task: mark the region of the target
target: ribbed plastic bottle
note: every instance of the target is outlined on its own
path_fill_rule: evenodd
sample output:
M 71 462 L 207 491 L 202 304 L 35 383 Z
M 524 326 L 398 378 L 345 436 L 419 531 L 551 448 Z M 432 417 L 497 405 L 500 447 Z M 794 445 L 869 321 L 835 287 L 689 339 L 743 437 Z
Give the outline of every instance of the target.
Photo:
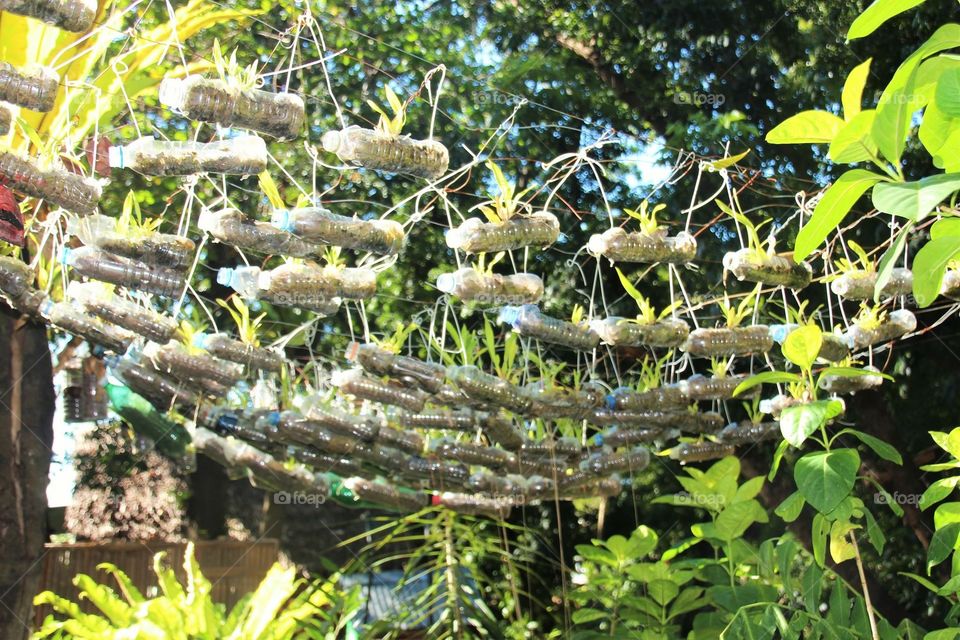
M 542 380 L 522 387 L 522 391 L 532 402 L 529 416 L 549 419 L 566 418 L 579 418 L 585 415 L 591 410 L 604 404 L 606 399 L 605 392 L 594 392 L 589 387 L 577 390 L 545 384 Z
M 115 325 L 103 322 L 72 304 L 68 302 L 54 302 L 48 299 L 43 304 L 39 310 L 40 315 L 51 324 L 60 329 L 98 345 L 118 355 L 125 353 L 135 339 L 134 335 Z
M 470 398 L 489 403 L 520 414 L 525 414 L 531 409 L 531 401 L 519 388 L 509 382 L 498 377 L 484 372 L 474 365 L 448 367 L 447 371 L 448 379 L 453 383 Z
M 367 220 L 335 214 L 321 206 L 275 210 L 271 218 L 271 225 L 312 242 L 334 246 L 381 255 L 396 255 L 402 250 L 406 239 L 402 225 L 396 221 L 379 219 Z
M 11 109 L 7 106 L 3 104 L 0 104 L 0 136 L 7 135 L 10 131 L 12 126 L 13 116 Z
M 174 318 L 161 315 L 151 309 L 139 305 L 116 295 L 97 283 L 82 283 L 75 281 L 70 283 L 67 292 L 68 297 L 80 303 L 86 311 L 106 322 L 115 324 L 149 341 L 164 343 L 170 340 L 179 328 Z
M 818 353 L 818 358 L 831 362 L 837 362 L 844 359 L 849 356 L 849 347 L 845 339 L 841 336 L 831 332 L 824 331 L 821 335 L 822 341 L 820 349 Z M 772 338 L 777 343 L 782 344 L 791 333 L 800 327 L 800 324 L 791 323 L 789 324 L 775 324 L 769 325 L 769 331 Z
M 174 404 L 184 407 L 192 407 L 199 403 L 197 395 L 185 389 L 181 385 L 158 372 L 135 363 L 128 359 L 122 358 L 114 362 L 112 370 L 119 377 L 132 389 L 152 402 L 160 409 L 165 409 Z
M 70 267 L 79 274 L 88 278 L 124 287 L 132 291 L 138 291 L 173 298 L 179 297 L 186 288 L 186 279 L 184 274 L 173 270 L 150 266 L 113 255 L 91 246 L 76 248 L 64 248 L 61 254 L 61 260 L 63 264 Z
M 583 449 L 580 443 L 576 438 L 568 437 L 563 437 L 559 438 L 551 438 L 535 441 L 526 441 L 520 449 L 520 453 L 525 456 L 542 456 L 552 458 L 567 458 L 577 456 L 583 453 Z
M 36 275 L 29 265 L 18 259 L 6 256 L 0 256 L 0 294 L 12 301 L 19 298 L 31 288 Z
M 765 422 L 755 423 L 748 420 L 728 425 L 717 434 L 717 438 L 721 443 L 735 445 L 763 442 L 769 440 L 777 440 L 782 437 L 779 422 Z
M 597 479 L 591 484 L 586 484 L 559 491 L 559 500 L 573 500 L 585 498 L 609 498 L 618 496 L 622 490 L 622 482 L 620 478 L 616 476 L 612 476 L 607 478 L 601 478 Z
M 674 236 L 668 236 L 665 229 L 652 234 L 637 232 L 628 232 L 620 227 L 614 227 L 601 234 L 595 234 L 588 240 L 587 249 L 590 254 L 598 257 L 602 256 L 613 262 L 642 263 L 661 263 L 684 264 L 692 261 L 696 258 L 697 246 L 696 239 L 689 233 L 681 232 Z
M 143 356 L 153 361 L 159 366 L 177 377 L 200 381 L 209 380 L 228 387 L 234 386 L 243 376 L 243 369 L 239 364 L 219 359 L 211 356 L 196 355 L 190 354 L 183 345 L 177 342 L 169 342 L 163 345 L 152 343 L 148 344 L 143 351 Z
M 396 429 L 386 426 L 382 426 L 377 437 L 377 443 L 387 445 L 409 454 L 419 454 L 423 452 L 427 446 L 423 436 L 418 433 L 411 431 Z
M 689 332 L 689 325 L 681 319 L 675 318 L 669 318 L 648 324 L 640 323 L 626 318 L 611 316 L 606 318 L 593 320 L 590 324 L 591 329 L 600 336 L 601 340 L 606 344 L 619 347 L 639 347 L 644 346 L 662 348 L 671 348 L 680 346 L 687 339 Z
M 674 434 L 658 427 L 646 428 L 634 428 L 614 426 L 601 433 L 594 436 L 594 442 L 599 446 L 608 446 L 615 449 L 619 447 L 650 443 L 669 439 Z
M 693 401 L 724 400 L 734 399 L 733 394 L 737 387 L 750 376 L 746 375 L 732 375 L 720 377 L 707 377 L 700 374 L 696 374 L 685 380 L 681 381 L 678 385 L 686 396 Z M 737 397 L 745 399 L 756 397 L 760 392 L 760 384 L 741 392 Z
M 353 342 L 347 347 L 346 354 L 347 360 L 358 363 L 366 372 L 378 376 L 388 376 L 408 386 L 417 387 L 430 394 L 434 394 L 440 391 L 444 385 L 446 377 L 446 368 L 439 364 L 425 362 L 414 357 L 398 355 L 371 343 L 363 344 Z
M 329 430 L 335 433 L 366 441 L 376 440 L 383 426 L 381 420 L 374 416 L 361 416 L 352 414 L 334 407 L 325 407 L 317 405 L 310 408 L 304 418 L 314 423 L 319 427 Z
M 296 94 L 285 92 L 274 93 L 255 89 L 241 90 L 220 79 L 208 79 L 194 75 L 183 78 L 165 78 L 160 84 L 159 99 L 162 104 L 178 111 L 191 120 L 215 123 L 227 128 L 236 127 L 262 133 L 282 140 L 297 138 L 302 131 L 305 119 L 305 108 L 303 100 Z
M 96 247 L 106 252 L 152 266 L 182 271 L 190 267 L 194 260 L 196 247 L 193 241 L 185 237 L 171 234 L 153 233 L 130 235 L 116 232 L 116 219 L 99 214 L 85 217 L 72 219 L 68 222 L 67 231 L 81 240 L 84 245 Z
M 271 296 L 276 299 L 285 294 L 295 297 L 305 292 L 314 295 L 322 296 L 328 299 L 340 298 L 353 299 L 369 299 L 376 294 L 376 274 L 372 269 L 327 266 L 323 267 L 305 264 L 286 263 L 274 269 L 260 272 L 258 287 L 263 291 L 269 291 Z
M 812 268 L 805 262 L 797 263 L 787 257 L 776 255 L 768 255 L 758 256 L 755 250 L 748 248 L 733 252 L 729 252 L 724 255 L 723 262 L 724 268 L 732 273 L 738 280 L 759 283 L 769 286 L 782 286 L 794 289 L 801 289 L 807 286 L 812 278 Z
M 97 12 L 97 2 L 93 0 L 0 0 L 0 11 L 6 12 L 36 19 L 66 31 L 77 33 L 89 31 L 93 25 Z
M 868 300 L 873 299 L 878 276 L 878 272 L 871 270 L 854 270 L 845 272 L 831 282 L 830 287 L 832 292 L 844 299 L 851 300 Z M 913 273 L 907 268 L 894 268 L 888 281 L 881 290 L 881 297 L 886 298 L 911 295 L 913 286 Z
M 375 466 L 389 474 L 401 474 L 407 469 L 409 456 L 397 449 L 385 446 L 379 443 L 359 442 L 353 454 L 357 458 L 367 463 Z
M 213 173 L 229 175 L 256 175 L 266 170 L 268 162 L 268 154 L 263 139 L 253 135 L 246 135 L 207 143 L 188 141 L 165 141 L 152 138 L 142 138 L 123 146 L 112 146 L 109 151 L 109 163 L 111 168 L 130 169 L 146 176 L 189 176 L 204 173 Z
M 313 268 L 306 265 L 286 264 L 270 272 L 263 271 L 257 267 L 224 268 L 219 270 L 217 278 L 218 283 L 232 288 L 246 299 L 257 299 L 283 306 L 290 306 L 312 311 L 322 316 L 334 315 L 339 309 L 342 299 L 329 297 L 323 292 L 318 292 L 312 285 L 309 274 Z
M 640 392 L 628 387 L 621 387 L 614 390 L 607 398 L 607 408 L 622 411 L 633 411 L 674 410 L 685 407 L 690 404 L 690 399 L 686 394 L 685 389 L 678 384 L 668 384 L 662 386 L 649 389 Z
M 720 357 L 743 356 L 766 353 L 773 347 L 773 340 L 766 325 L 755 325 L 746 327 L 731 327 L 696 329 L 690 333 L 687 340 L 681 348 L 691 356 L 700 357 Z
M 883 383 L 883 378 L 879 375 L 865 375 L 852 377 L 835 375 L 824 375 L 818 381 L 820 387 L 829 393 L 841 395 L 854 393 L 878 387 Z M 880 372 L 876 367 L 868 366 L 863 369 L 879 374 Z
M 857 322 L 847 330 L 845 337 L 854 350 L 858 350 L 897 339 L 915 330 L 917 326 L 917 320 L 913 313 L 905 309 L 890 312 L 876 327 L 865 327 Z
M 293 257 L 309 257 L 322 256 L 326 246 L 306 241 L 270 224 L 249 218 L 236 209 L 227 208 L 218 211 L 206 210 L 202 211 L 197 222 L 198 227 L 220 242 L 248 251 L 264 254 L 275 254 Z
M 335 455 L 352 455 L 362 441 L 354 437 L 335 433 L 322 427 L 318 423 L 292 411 L 286 411 L 281 413 L 278 426 L 279 437 L 288 442 L 312 446 L 325 453 Z
M 517 462 L 517 455 L 496 447 L 489 447 L 468 442 L 461 442 L 451 439 L 443 438 L 431 442 L 429 446 L 432 453 L 439 458 L 452 462 L 483 466 L 494 470 L 509 466 L 514 466 Z
M 759 410 L 763 413 L 768 414 L 775 419 L 779 419 L 784 408 L 800 404 L 800 400 L 791 396 L 783 394 L 779 394 L 770 398 L 761 400 L 759 406 Z
M 520 449 L 527 440 L 524 434 L 513 419 L 505 412 L 487 414 L 481 418 L 481 430 L 487 439 L 506 449 L 513 451 Z
M 31 197 L 42 199 L 52 205 L 82 216 L 96 212 L 102 191 L 99 182 L 93 179 L 70 172 L 61 165 L 43 169 L 34 159 L 29 159 L 12 151 L 0 151 L 0 181 L 10 188 Z
M 452 273 L 441 274 L 436 281 L 437 290 L 452 295 L 465 302 L 475 302 L 481 304 L 496 305 L 507 304 L 511 305 L 536 304 L 543 297 L 544 285 L 541 277 L 528 273 L 520 273 L 512 275 L 505 275 L 481 272 L 466 266 Z
M 274 351 L 254 346 L 222 334 L 196 333 L 193 338 L 193 345 L 210 353 L 219 358 L 246 366 L 251 369 L 272 372 L 278 372 L 283 368 L 285 361 L 282 355 Z
M 522 496 L 525 479 L 521 475 L 496 473 L 486 469 L 482 469 L 470 475 L 465 486 L 472 491 L 510 498 L 514 498 Z
M 202 454 L 210 458 L 222 466 L 228 468 L 232 465 L 232 461 L 235 456 L 235 451 L 236 445 L 234 441 L 221 437 L 208 429 L 204 427 L 198 427 L 194 430 L 193 437 L 193 444 L 197 452 Z
M 465 485 L 469 478 L 470 473 L 468 467 L 458 462 L 431 457 L 409 456 L 406 460 L 406 467 L 400 475 L 406 478 L 427 480 L 434 486 L 456 486 L 461 487 Z
M 395 136 L 356 126 L 352 126 L 338 131 L 332 130 L 325 133 L 321 141 L 325 151 L 336 154 L 343 162 L 368 169 L 432 179 L 438 178 L 446 172 L 449 164 L 449 152 L 443 144 L 435 140 L 416 140 L 407 136 Z
M 523 496 L 526 501 L 534 501 L 554 498 L 556 494 L 555 484 L 553 480 L 544 476 L 532 475 L 527 478 L 523 488 Z
M 650 451 L 644 447 L 636 447 L 628 451 L 619 453 L 611 452 L 594 454 L 580 463 L 580 468 L 591 472 L 597 475 L 607 475 L 622 472 L 636 473 L 646 468 L 650 461 Z
M 402 408 L 412 412 L 418 412 L 423 409 L 427 396 L 421 391 L 389 384 L 380 381 L 363 375 L 361 370 L 353 370 L 340 373 L 333 382 L 339 387 L 341 392 L 361 399 Z
M 513 506 L 511 502 L 503 498 L 495 498 L 461 493 L 443 492 L 435 497 L 434 504 L 444 507 L 460 514 L 485 517 L 504 520 L 508 518 Z
M 952 269 L 948 269 L 944 274 L 940 290 L 940 294 L 954 300 L 960 299 L 960 270 Z
M 402 427 L 413 428 L 463 431 L 473 431 L 479 427 L 482 414 L 478 414 L 472 410 L 464 408 L 458 409 L 430 409 L 415 413 L 400 411 L 389 412 L 391 421 Z
M 684 464 L 694 462 L 699 462 L 712 460 L 734 455 L 735 449 L 733 445 L 708 442 L 703 442 L 699 443 L 682 443 L 670 450 L 670 458 L 679 461 Z
M 588 351 L 598 347 L 600 336 L 586 324 L 577 324 L 544 315 L 536 305 L 523 305 L 518 307 L 508 306 L 501 308 L 498 318 L 498 322 L 511 325 L 515 331 L 524 337 L 536 339 L 542 342 L 554 344 L 576 350 Z
M 423 492 L 406 490 L 402 491 L 396 487 L 385 482 L 375 482 L 359 477 L 351 477 L 343 480 L 343 485 L 355 495 L 357 499 L 400 510 L 414 512 L 426 507 L 430 497 Z
M 53 109 L 58 92 L 60 79 L 58 74 L 52 68 L 40 66 L 24 69 L 18 69 L 9 63 L 0 61 L 0 100 L 28 109 L 39 112 L 48 112 Z
M 560 234 L 559 220 L 553 215 L 547 212 L 540 212 L 530 215 L 513 217 L 506 221 L 498 223 L 485 222 L 478 218 L 468 219 L 458 227 L 450 229 L 446 235 L 446 242 L 448 247 L 461 250 L 467 253 L 489 253 L 515 250 L 527 247 L 546 247 L 556 242 Z
M 357 475 L 362 472 L 362 466 L 355 461 L 346 457 L 322 453 L 311 447 L 300 445 L 288 445 L 287 451 L 289 456 L 301 463 L 309 466 L 317 472 L 331 472 L 343 476 Z

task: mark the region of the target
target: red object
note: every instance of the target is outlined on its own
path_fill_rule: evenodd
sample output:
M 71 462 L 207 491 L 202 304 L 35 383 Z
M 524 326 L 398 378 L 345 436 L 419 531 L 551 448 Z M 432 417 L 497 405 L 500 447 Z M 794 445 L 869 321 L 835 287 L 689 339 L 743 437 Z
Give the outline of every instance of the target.
M 109 163 L 109 150 L 112 145 L 106 136 L 101 136 L 98 142 L 91 138 L 87 139 L 85 146 L 86 156 L 89 166 L 94 167 L 94 173 L 98 175 L 108 175 L 112 172 Z
M 4 186 L 0 186 L 0 239 L 16 246 L 22 246 L 24 241 L 24 221 L 17 202 L 12 192 Z

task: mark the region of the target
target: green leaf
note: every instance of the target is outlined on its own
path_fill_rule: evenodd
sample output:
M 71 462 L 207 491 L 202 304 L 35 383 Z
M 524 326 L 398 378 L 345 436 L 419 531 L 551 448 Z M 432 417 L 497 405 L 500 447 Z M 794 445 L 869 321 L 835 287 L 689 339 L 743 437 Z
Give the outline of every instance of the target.
M 855 557 L 855 551 L 853 545 L 848 538 L 849 533 L 859 527 L 847 521 L 837 520 L 832 523 L 830 531 L 830 554 L 834 562 L 838 564 Z
M 880 211 L 902 217 L 915 222 L 922 220 L 928 215 L 946 198 L 960 189 L 960 173 L 929 176 L 916 182 L 900 183 L 889 182 L 876 185 L 872 193 L 873 205 Z
M 776 371 L 768 371 L 751 376 L 739 384 L 734 391 L 733 395 L 737 396 L 747 390 L 761 384 L 772 384 L 794 382 L 802 380 L 802 377 L 795 373 Z
M 789 496 L 775 509 L 775 513 L 787 523 L 794 522 L 799 516 L 802 511 L 803 507 L 806 503 L 802 495 L 798 492 L 794 492 Z
M 281 209 L 286 206 L 279 192 L 277 185 L 268 171 L 263 171 L 258 176 L 259 185 L 264 194 L 272 207 L 276 209 Z
M 634 286 L 626 276 L 619 268 L 615 268 L 618 275 L 619 279 L 627 294 L 636 301 L 639 302 L 646 299 Z
M 610 618 L 610 613 L 587 607 L 588 608 L 579 609 L 573 612 L 572 616 L 572 621 L 576 624 L 583 624 L 600 620 L 604 620 Z
M 946 236 L 928 241 L 916 254 L 913 267 L 914 278 L 913 283 L 913 293 L 919 307 L 924 308 L 932 304 L 939 294 L 944 274 L 950 261 L 954 260 L 960 253 L 960 236 Z
M 880 457 L 898 465 L 902 465 L 902 458 L 896 448 L 880 439 L 857 430 L 848 428 L 841 431 L 836 435 L 848 434 L 858 439 L 871 449 Z
M 878 149 L 871 132 L 876 113 L 873 109 L 862 111 L 851 118 L 837 134 L 831 143 L 828 152 L 828 157 L 834 162 L 841 164 L 847 164 L 872 160 L 878 154 Z
M 938 446 L 949 453 L 955 458 L 960 458 L 960 427 L 952 429 L 949 433 L 934 431 L 928 432 L 931 437 Z
M 818 326 L 810 324 L 801 327 L 789 333 L 784 341 L 782 349 L 784 356 L 804 371 L 810 370 L 817 357 L 822 345 L 822 331 Z
M 750 152 L 749 148 L 748 150 L 736 155 L 720 159 L 708 163 L 708 167 L 716 171 L 724 169 L 734 165 L 745 158 Z
M 741 502 L 755 498 L 761 492 L 765 479 L 762 475 L 750 479 L 739 487 L 738 488 L 732 500 L 733 503 Z
M 827 452 L 818 452 L 807 454 L 797 461 L 794 472 L 795 481 L 799 491 L 807 502 L 821 514 L 828 513 L 851 493 L 860 465 L 860 457 L 855 449 L 838 449 Z
M 953 117 L 960 117 L 960 69 L 947 69 L 941 75 L 936 87 L 935 96 L 935 102 L 938 109 L 948 116 Z
M 652 580 L 648 585 L 648 593 L 662 608 L 673 600 L 679 593 L 679 588 L 677 584 L 670 580 L 661 580 Z
M 937 239 L 949 236 L 960 236 L 960 218 L 954 217 L 941 219 L 935 222 L 930 229 L 930 235 L 931 239 Z
M 869 7 L 854 20 L 847 33 L 847 39 L 851 40 L 867 36 L 872 33 L 884 23 L 895 16 L 923 3 L 926 0 L 875 0 Z
M 767 477 L 768 481 L 773 481 L 779 469 L 783 456 L 791 444 L 785 440 L 782 440 L 778 445 L 774 453 L 770 471 Z
M 827 542 L 830 527 L 830 523 L 821 513 L 817 513 L 812 520 L 811 533 L 812 550 L 816 564 L 821 567 L 824 566 Z
M 798 261 L 803 260 L 813 252 L 840 223 L 861 196 L 874 185 L 884 180 L 883 176 L 861 169 L 854 169 L 844 173 L 836 182 L 827 189 L 815 208 L 811 218 L 801 230 L 796 239 L 794 258 Z
M 920 510 L 925 510 L 931 506 L 940 502 L 948 497 L 955 489 L 960 478 L 960 476 L 952 476 L 954 477 L 943 478 L 936 481 L 927 488 L 921 497 L 919 504 Z
M 863 512 L 866 525 L 867 538 L 878 554 L 882 554 L 885 545 L 886 539 L 882 529 L 878 524 L 870 511 L 865 508 Z
M 843 126 L 845 121 L 830 112 L 814 110 L 808 110 L 792 116 L 772 129 L 766 136 L 767 143 L 776 144 L 808 144 L 829 143 Z
M 906 242 L 914 226 L 914 222 L 908 222 L 899 230 L 894 238 L 892 243 L 884 253 L 879 262 L 877 272 L 877 277 L 874 292 L 874 300 L 879 301 L 880 295 L 883 289 L 889 281 L 896 263 L 905 248 Z
M 928 559 L 927 564 L 927 569 L 928 575 L 933 567 L 947 559 L 957 546 L 958 536 L 960 533 L 960 522 L 953 522 L 937 529 L 931 539 L 927 554 Z
M 861 111 L 862 97 L 863 91 L 869 74 L 872 58 L 868 58 L 867 60 L 854 68 L 850 73 L 844 83 L 841 100 L 843 108 L 844 117 L 847 121 L 851 121 Z
M 715 531 L 720 538 L 729 542 L 742 536 L 749 527 L 756 521 L 755 517 L 759 504 L 754 500 L 747 501 L 730 504 L 720 513 L 715 522 L 716 527 Z
M 843 411 L 842 402 L 835 400 L 824 400 L 787 407 L 781 412 L 780 421 L 780 428 L 785 440 L 798 449 L 809 436 Z

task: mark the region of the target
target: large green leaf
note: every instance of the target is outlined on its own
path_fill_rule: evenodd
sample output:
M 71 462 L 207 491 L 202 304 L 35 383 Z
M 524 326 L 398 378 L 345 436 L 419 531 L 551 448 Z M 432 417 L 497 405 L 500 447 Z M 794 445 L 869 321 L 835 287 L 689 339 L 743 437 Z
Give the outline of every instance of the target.
M 789 372 L 777 371 L 768 371 L 759 373 L 749 377 L 738 385 L 734 391 L 734 397 L 749 389 L 762 384 L 773 384 L 795 382 L 803 379 L 797 374 Z
M 832 161 L 841 164 L 848 164 L 858 162 L 868 161 L 877 156 L 878 148 L 872 137 L 872 127 L 876 114 L 875 110 L 870 109 L 860 112 L 846 123 L 834 138 L 829 147 L 828 156 Z
M 925 110 L 918 134 L 921 143 L 930 155 L 936 167 L 951 172 L 960 171 L 960 157 L 953 150 L 960 147 L 960 118 L 951 117 L 942 112 L 936 103 L 930 103 Z
M 928 574 L 932 567 L 946 560 L 956 547 L 958 538 L 960 534 L 960 522 L 953 522 L 937 529 L 931 539 L 928 551 L 928 557 L 927 568 Z
M 872 33 L 884 23 L 895 16 L 923 3 L 926 0 L 875 0 L 869 7 L 854 20 L 847 33 L 847 39 L 851 40 L 867 36 Z
M 922 308 L 929 306 L 937 298 L 948 263 L 960 256 L 960 236 L 951 235 L 931 240 L 924 245 L 917 253 L 914 259 L 913 271 L 914 275 L 913 286 L 913 291 L 917 304 Z
M 808 110 L 792 116 L 772 129 L 766 136 L 767 142 L 774 144 L 790 144 L 805 143 L 809 144 L 830 143 L 844 125 L 844 120 L 829 112 L 813 110 Z
M 801 327 L 789 333 L 784 341 L 782 349 L 783 355 L 802 370 L 809 370 L 817 358 L 823 342 L 822 331 L 818 325 L 809 324 Z
M 843 412 L 843 405 L 839 400 L 824 400 L 788 407 L 783 410 L 780 417 L 780 428 L 785 440 L 795 447 L 800 447 L 808 437 L 831 419 Z
M 798 460 L 795 467 L 794 476 L 798 491 L 803 495 L 804 499 L 820 513 L 829 513 L 852 491 L 860 464 L 859 454 L 853 449 L 838 449 L 829 452 L 825 451 L 807 454 Z
M 803 260 L 813 252 L 840 223 L 861 196 L 869 189 L 886 178 L 882 176 L 863 169 L 854 169 L 844 173 L 836 182 L 827 189 L 815 208 L 812 217 L 801 230 L 797 237 L 794 256 L 797 261 Z
M 850 73 L 845 81 L 842 93 L 841 101 L 843 108 L 844 117 L 848 122 L 861 112 L 862 96 L 865 85 L 869 74 L 872 57 L 868 59 L 854 68 Z
M 960 69 L 954 68 L 943 71 L 937 83 L 935 94 L 935 104 L 946 115 L 952 117 L 960 117 Z
M 929 176 L 918 181 L 903 183 L 887 182 L 876 185 L 872 193 L 873 204 L 880 211 L 902 217 L 915 222 L 922 220 L 928 215 L 946 198 L 960 189 L 960 173 Z

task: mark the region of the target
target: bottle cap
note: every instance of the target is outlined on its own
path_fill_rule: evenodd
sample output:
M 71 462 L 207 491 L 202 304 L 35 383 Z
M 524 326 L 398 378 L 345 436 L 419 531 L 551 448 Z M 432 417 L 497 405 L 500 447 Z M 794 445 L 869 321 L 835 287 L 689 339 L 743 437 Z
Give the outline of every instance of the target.
M 192 341 L 192 345 L 197 348 L 202 349 L 206 349 L 206 345 L 209 337 L 209 333 L 201 332 L 194 335 Z
M 231 285 L 235 271 L 233 268 L 221 268 L 218 272 L 217 276 L 217 280 L 218 284 L 225 286 L 231 286 Z
M 332 153 L 337 153 L 342 145 L 342 137 L 340 131 L 332 130 L 324 133 L 321 140 L 321 143 L 325 151 Z
M 452 228 L 445 231 L 445 239 L 448 247 L 454 249 L 458 249 L 462 247 L 464 242 L 463 234 L 460 232 L 459 228 Z
M 290 213 L 288 210 L 280 209 L 273 212 L 271 216 L 271 224 L 281 230 L 291 232 L 292 230 L 292 226 L 290 218 Z
M 109 147 L 108 154 L 108 163 L 111 168 L 124 168 L 124 147 L 120 145 Z
M 204 208 L 201 212 L 198 218 L 197 223 L 198 229 L 210 234 L 215 224 L 215 212 L 209 209 Z
M 515 326 L 520 316 L 522 309 L 521 307 L 513 306 L 503 306 L 498 315 L 498 323 L 507 324 Z
M 601 256 L 608 246 L 602 234 L 593 234 L 590 238 L 586 246 L 588 253 L 595 256 Z
M 356 361 L 360 347 L 360 344 L 355 341 L 350 343 L 349 344 L 345 352 L 345 356 L 348 361 L 352 362 Z
M 64 246 L 61 250 L 59 256 L 59 260 L 62 265 L 70 266 L 70 257 L 73 252 L 71 248 Z
M 456 287 L 456 279 L 454 274 L 450 273 L 446 273 L 438 276 L 436 283 L 437 290 L 447 294 L 452 294 Z
M 182 109 L 186 92 L 184 80 L 177 78 L 164 78 L 159 87 L 159 99 L 160 103 L 170 108 L 178 111 Z

